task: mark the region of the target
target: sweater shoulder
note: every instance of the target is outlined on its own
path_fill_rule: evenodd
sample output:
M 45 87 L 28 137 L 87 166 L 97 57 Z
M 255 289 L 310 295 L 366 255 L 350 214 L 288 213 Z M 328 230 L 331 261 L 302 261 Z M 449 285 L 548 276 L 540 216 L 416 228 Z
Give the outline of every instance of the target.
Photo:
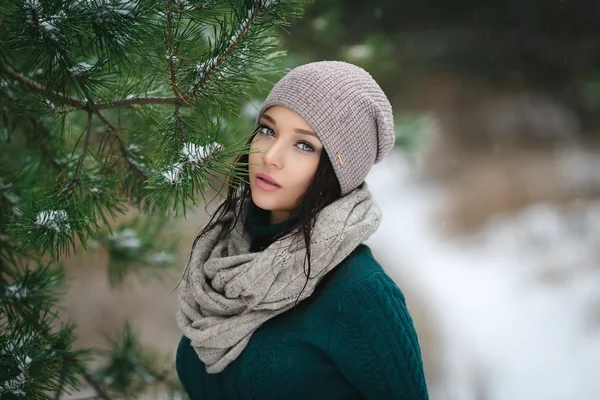
M 406 400 L 424 400 L 428 398 L 422 358 L 418 336 L 403 293 L 394 281 L 382 270 L 365 275 L 347 288 L 339 303 L 338 310 L 330 331 L 328 341 L 328 353 L 349 382 L 359 389 L 365 398 L 372 399 L 392 398 Z
M 323 312 L 327 313 L 327 319 L 332 318 L 339 306 L 339 303 L 346 292 L 350 290 L 360 281 L 374 274 L 385 273 L 381 266 L 374 257 L 370 248 L 366 244 L 361 244 L 322 279 L 324 280 L 318 284 L 314 294 L 304 301 L 306 307 L 311 307 L 311 315 L 321 314 Z M 315 310 L 321 310 L 316 314 Z M 329 316 L 329 312 L 334 313 Z M 314 304 L 315 308 L 310 306 Z
M 375 258 L 370 248 L 366 244 L 361 244 L 345 259 L 337 266 L 333 279 L 335 281 L 346 289 L 350 288 L 360 281 L 374 274 L 381 273 L 386 273 L 380 264 Z

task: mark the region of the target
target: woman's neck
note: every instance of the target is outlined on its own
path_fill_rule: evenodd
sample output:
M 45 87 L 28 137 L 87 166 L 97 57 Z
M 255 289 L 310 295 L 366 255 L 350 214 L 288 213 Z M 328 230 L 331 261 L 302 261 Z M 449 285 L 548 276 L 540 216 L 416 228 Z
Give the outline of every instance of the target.
M 270 225 L 278 224 L 284 222 L 288 220 L 290 216 L 290 212 L 282 211 L 270 211 L 269 220 Z
M 251 203 L 249 209 L 246 221 L 246 227 L 252 237 L 251 250 L 252 252 L 265 250 L 264 249 L 268 246 L 278 237 L 290 229 L 294 222 L 287 217 L 281 222 L 274 222 L 271 218 L 272 216 L 270 211 L 259 208 L 253 203 Z
M 289 228 L 295 222 L 289 219 L 289 215 L 279 214 L 260 208 L 252 202 L 249 206 L 249 210 L 246 221 L 246 225 L 249 231 L 252 236 L 271 237 L 276 236 Z

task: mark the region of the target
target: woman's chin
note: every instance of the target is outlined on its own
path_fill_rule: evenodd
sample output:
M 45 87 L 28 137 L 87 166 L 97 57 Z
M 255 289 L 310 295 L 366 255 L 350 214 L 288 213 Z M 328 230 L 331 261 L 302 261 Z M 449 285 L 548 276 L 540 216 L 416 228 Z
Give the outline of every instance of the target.
M 251 191 L 251 197 L 254 204 L 260 208 L 266 210 L 271 211 L 276 209 L 276 203 L 275 194 L 265 193 L 256 193 L 261 191 L 258 189 Z

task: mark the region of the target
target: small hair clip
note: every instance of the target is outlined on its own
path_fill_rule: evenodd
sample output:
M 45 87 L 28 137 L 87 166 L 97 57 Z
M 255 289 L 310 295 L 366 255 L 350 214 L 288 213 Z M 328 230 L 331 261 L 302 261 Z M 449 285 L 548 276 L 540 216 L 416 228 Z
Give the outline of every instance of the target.
M 338 158 L 340 162 L 340 164 L 342 164 L 343 166 L 344 162 L 344 161 L 342 157 L 341 153 L 338 153 Z

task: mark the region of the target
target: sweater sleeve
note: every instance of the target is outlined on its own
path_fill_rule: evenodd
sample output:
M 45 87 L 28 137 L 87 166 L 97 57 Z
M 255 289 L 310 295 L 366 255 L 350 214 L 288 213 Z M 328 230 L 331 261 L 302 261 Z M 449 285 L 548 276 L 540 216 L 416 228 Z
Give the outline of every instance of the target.
M 189 364 L 188 359 L 189 349 L 187 349 L 191 342 L 186 336 L 182 336 L 177 349 L 176 356 L 176 370 L 180 381 L 185 391 L 190 399 L 197 398 L 197 395 L 193 393 L 192 389 L 189 385 L 189 383 L 186 378 L 185 368 L 186 364 Z
M 363 278 L 355 283 L 346 291 L 339 304 L 336 317 L 331 329 L 329 339 L 330 356 L 345 378 L 368 400 L 392 399 L 397 400 L 428 400 L 428 394 L 424 375 L 422 358 L 417 336 L 412 319 L 406 306 L 403 294 L 391 278 L 383 272 L 377 272 Z

